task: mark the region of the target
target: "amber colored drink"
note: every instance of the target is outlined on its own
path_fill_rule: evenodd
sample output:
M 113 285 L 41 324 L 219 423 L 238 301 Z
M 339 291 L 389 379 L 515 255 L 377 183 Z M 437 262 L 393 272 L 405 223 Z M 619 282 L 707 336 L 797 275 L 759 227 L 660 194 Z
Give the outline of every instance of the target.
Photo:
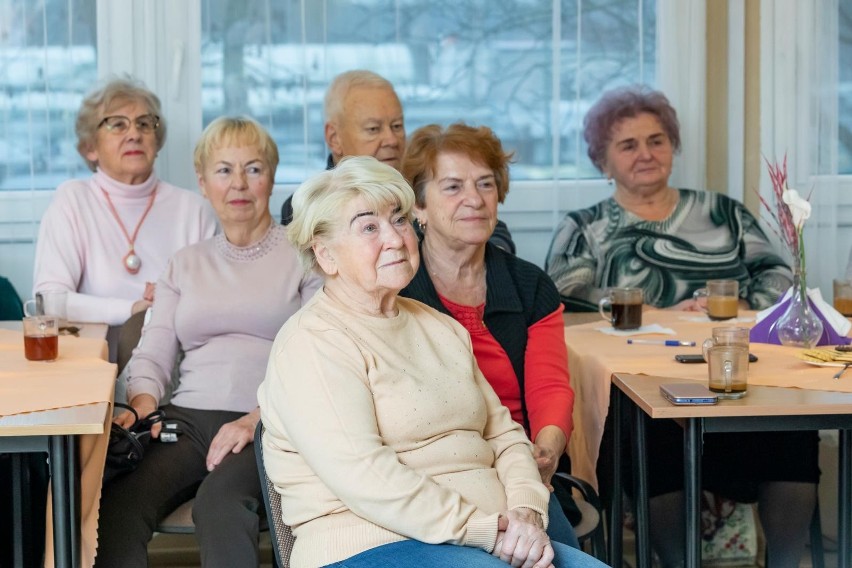
M 52 361 L 58 358 L 58 335 L 52 335 L 50 336 L 24 336 L 24 347 L 26 360 L 34 361 Z
M 721 398 L 732 399 L 740 398 L 747 393 L 748 359 L 748 348 L 740 346 L 717 346 L 709 349 L 708 356 L 709 389 Z M 729 373 L 726 377 L 726 369 Z
M 642 324 L 642 303 L 626 304 L 612 303 L 611 307 L 612 313 L 612 322 L 613 328 L 623 330 L 638 329 Z
M 709 386 L 709 390 L 717 394 L 726 394 L 731 395 L 727 398 L 739 398 L 744 395 L 747 391 L 747 385 L 744 383 L 733 383 L 728 394 L 723 386 L 719 386 L 712 384 Z
M 724 320 L 734 318 L 738 315 L 738 298 L 734 296 L 709 296 L 707 299 L 707 311 L 708 315 L 711 320 Z
M 843 315 L 848 317 L 852 316 L 852 298 L 839 298 L 835 297 L 834 301 L 834 305 L 835 309 Z

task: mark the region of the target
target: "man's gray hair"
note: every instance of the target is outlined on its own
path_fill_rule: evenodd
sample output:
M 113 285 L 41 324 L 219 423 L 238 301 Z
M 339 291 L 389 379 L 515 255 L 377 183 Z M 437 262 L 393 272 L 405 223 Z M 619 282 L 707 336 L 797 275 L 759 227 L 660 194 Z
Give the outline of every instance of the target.
M 325 95 L 324 103 L 325 121 L 332 123 L 338 123 L 343 113 L 344 100 L 352 88 L 387 88 L 395 93 L 394 87 L 388 80 L 374 72 L 367 70 L 360 69 L 345 72 L 338 75 L 333 79 Z

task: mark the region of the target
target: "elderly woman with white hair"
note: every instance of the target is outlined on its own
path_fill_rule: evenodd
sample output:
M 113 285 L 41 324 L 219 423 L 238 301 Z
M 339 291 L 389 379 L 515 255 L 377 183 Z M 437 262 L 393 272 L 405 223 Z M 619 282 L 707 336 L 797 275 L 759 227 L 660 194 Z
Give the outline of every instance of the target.
M 140 344 L 128 365 L 128 401 L 140 417 L 157 410 L 167 390 L 176 356 L 181 351 L 179 380 L 169 403 L 162 407 L 168 419 L 176 421 L 183 433 L 174 444 L 151 443 L 138 469 L 109 483 L 102 494 L 97 567 L 147 567 L 147 545 L 159 520 L 195 493 L 193 514 L 203 567 L 257 567 L 261 492 L 255 458 L 251 446 L 259 415 L 256 392 L 263 378 L 273 340 L 281 325 L 307 302 L 321 284 L 319 277 L 302 271 L 297 253 L 285 237 L 285 229 L 274 222 L 267 206 L 279 157 L 274 140 L 252 119 L 224 117 L 211 122 L 196 145 L 195 166 L 201 190 L 215 210 L 224 231 L 219 235 L 181 250 L 172 258 L 157 285 L 157 298 Z M 132 412 L 125 412 L 114 420 L 127 428 L 133 421 Z M 151 435 L 158 437 L 160 424 L 155 424 Z
M 294 219 L 287 232 L 305 264 L 326 276 L 323 289 L 297 314 L 289 319 L 275 339 L 265 380 L 257 393 L 266 430 L 263 442 L 267 473 L 281 496 L 283 518 L 296 537 L 291 559 L 293 568 L 320 566 L 478 567 L 511 565 L 528 567 L 604 566 L 581 551 L 550 541 L 546 533 L 549 491 L 542 482 L 523 428 L 515 423 L 478 368 L 467 331 L 453 319 L 417 301 L 397 296 L 418 271 L 419 254 L 411 217 L 414 194 L 399 172 L 369 156 L 343 159 L 336 168 L 306 181 L 294 195 Z
M 90 178 L 70 180 L 60 185 L 41 222 L 36 251 L 34 274 L 34 291 L 68 290 L 67 311 L 69 320 L 121 325 L 134 313 L 147 309 L 153 299 L 153 286 L 171 256 L 183 247 L 213 236 L 216 230 L 215 217 L 200 195 L 174 186 L 160 179 L 154 171 L 155 160 L 166 139 L 166 124 L 158 97 L 140 82 L 130 78 L 114 78 L 84 97 L 76 121 L 77 149 L 93 173 Z

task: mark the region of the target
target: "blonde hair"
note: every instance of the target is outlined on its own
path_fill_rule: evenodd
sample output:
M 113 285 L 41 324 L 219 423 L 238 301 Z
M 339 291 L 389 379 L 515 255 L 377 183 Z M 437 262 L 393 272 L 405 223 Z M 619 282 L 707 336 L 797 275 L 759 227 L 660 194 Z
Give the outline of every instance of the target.
M 114 77 L 109 79 L 100 87 L 88 94 L 81 103 L 75 123 L 75 129 L 78 141 L 77 146 L 78 152 L 92 171 L 96 171 L 97 163 L 88 159 L 85 155 L 95 147 L 97 132 L 102 120 L 111 109 L 133 102 L 139 102 L 145 105 L 149 113 L 159 117 L 159 125 L 155 132 L 155 137 L 158 151 L 162 148 L 165 142 L 167 130 L 165 120 L 162 116 L 160 99 L 140 81 L 127 75 L 123 77 Z
M 279 162 L 279 155 L 278 148 L 275 142 L 265 129 L 254 119 L 244 116 L 232 117 L 227 116 L 217 118 L 208 125 L 201 135 L 196 145 L 193 156 L 194 166 L 197 173 L 201 173 L 214 150 L 224 147 L 233 146 L 257 146 L 264 157 L 270 179 L 274 183 L 275 172 Z
M 409 216 L 414 203 L 414 195 L 412 189 L 397 170 L 369 156 L 353 156 L 344 158 L 336 167 L 313 176 L 300 185 L 294 194 L 292 203 L 294 212 L 293 219 L 287 228 L 287 236 L 299 253 L 301 263 L 306 270 L 320 270 L 312 247 L 317 240 L 329 237 L 342 222 L 341 212 L 347 203 L 359 197 L 364 198 L 369 207 L 377 211 L 395 205 L 402 215 Z

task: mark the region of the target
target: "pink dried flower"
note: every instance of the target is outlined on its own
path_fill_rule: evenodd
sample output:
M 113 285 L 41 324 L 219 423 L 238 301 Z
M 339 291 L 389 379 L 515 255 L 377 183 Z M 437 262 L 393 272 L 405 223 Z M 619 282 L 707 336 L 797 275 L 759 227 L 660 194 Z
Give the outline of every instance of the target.
M 784 242 L 795 259 L 799 257 L 799 235 L 801 227 L 797 227 L 790 207 L 784 200 L 785 191 L 788 191 L 787 182 L 788 178 L 787 169 L 787 159 L 786 154 L 783 161 L 780 165 L 771 163 L 765 158 L 773 191 L 774 208 L 759 194 L 760 200 L 763 205 L 777 225 L 776 233 Z

